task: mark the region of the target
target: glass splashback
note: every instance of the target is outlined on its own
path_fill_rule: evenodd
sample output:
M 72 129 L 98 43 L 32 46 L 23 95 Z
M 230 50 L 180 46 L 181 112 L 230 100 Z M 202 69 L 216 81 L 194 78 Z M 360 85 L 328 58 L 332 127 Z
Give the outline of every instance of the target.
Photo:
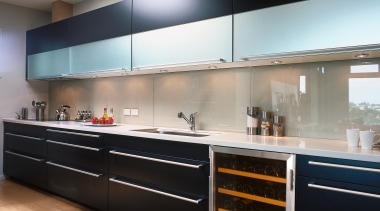
M 340 139 L 345 139 L 345 129 L 353 127 L 363 129 L 371 129 L 380 132 L 380 78 L 379 67 L 380 59 L 353 60 L 281 65 L 275 66 L 252 67 L 251 90 L 251 102 L 252 106 L 258 106 L 265 110 L 273 111 L 276 114 L 285 116 L 286 122 L 286 136 L 293 136 Z

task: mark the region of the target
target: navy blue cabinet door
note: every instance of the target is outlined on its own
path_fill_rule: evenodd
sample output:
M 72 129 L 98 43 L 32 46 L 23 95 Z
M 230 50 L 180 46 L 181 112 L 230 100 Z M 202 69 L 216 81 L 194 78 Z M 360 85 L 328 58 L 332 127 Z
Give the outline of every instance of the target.
M 57 22 L 27 31 L 26 38 L 26 51 L 27 55 L 30 55 L 43 52 L 56 50 L 59 49 L 64 48 L 69 46 L 69 30 L 70 24 L 68 19 Z
M 134 33 L 138 33 L 182 24 L 204 20 L 233 14 L 232 13 L 232 0 L 180 0 L 182 1 L 174 0 L 157 0 L 153 1 L 149 0 L 138 0 L 133 2 L 133 8 L 132 31 Z
M 76 16 L 70 19 L 70 45 L 72 46 L 107 39 L 131 34 L 132 3 L 132 0 L 126 0 L 86 13 Z
M 276 6 L 291 3 L 302 1 L 305 1 L 303 0 L 281 0 L 261 1 L 257 1 L 237 0 L 233 0 L 233 9 L 234 14 L 248 11 L 261 9 Z

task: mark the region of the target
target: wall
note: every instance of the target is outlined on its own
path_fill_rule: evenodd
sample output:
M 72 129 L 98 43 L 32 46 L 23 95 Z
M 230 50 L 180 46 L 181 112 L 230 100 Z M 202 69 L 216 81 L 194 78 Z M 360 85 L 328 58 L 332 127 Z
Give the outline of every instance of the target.
M 286 122 L 286 136 L 295 136 L 335 139 L 345 139 L 345 128 L 349 128 L 356 121 L 355 127 L 367 129 L 372 125 L 372 129 L 378 130 L 380 109 L 376 108 L 367 112 L 362 111 L 359 117 L 352 114 L 349 101 L 355 99 L 354 91 L 359 89 L 349 84 L 351 78 L 360 78 L 364 80 L 377 79 L 380 85 L 379 72 L 354 74 L 350 72 L 351 66 L 367 64 L 380 64 L 380 59 L 368 59 L 364 60 L 354 60 L 293 64 L 196 71 L 192 72 L 164 73 L 149 75 L 129 76 L 101 79 L 94 79 L 51 82 L 49 102 L 52 107 L 62 104 L 72 105 L 71 114 L 75 116 L 76 111 L 91 109 L 97 117 L 102 115 L 103 107 L 114 107 L 116 122 L 127 124 L 138 124 L 159 127 L 187 128 L 186 121 L 177 118 L 177 113 L 181 111 L 188 115 L 193 112 L 198 112 L 199 129 L 207 130 L 245 132 L 246 122 L 246 106 L 257 106 L 264 110 L 273 111 L 275 114 L 285 116 Z M 364 81 L 363 87 L 358 90 L 367 93 L 367 97 L 360 101 L 380 105 L 379 98 L 375 97 L 380 86 L 374 86 Z M 123 116 L 122 108 L 139 108 L 139 116 Z M 306 76 L 305 92 L 300 96 L 300 76 Z M 373 119 L 364 122 L 359 120 L 368 119 L 367 115 Z M 52 108 L 50 114 L 55 115 Z
M 109 5 L 114 3 L 122 1 L 123 0 L 86 0 L 84 1 L 83 1 L 74 5 L 73 14 L 74 16 L 77 15 L 93 10 Z
M 0 102 L 0 118 L 11 118 L 15 117 L 15 112 L 20 112 L 21 107 L 27 107 L 29 111 L 29 117 L 35 115 L 31 104 L 32 100 L 40 101 L 43 100 L 48 100 L 48 82 L 38 82 L 40 81 L 31 82 L 25 81 L 25 51 L 26 41 L 25 33 L 27 30 L 50 23 L 50 14 L 33 10 L 2 3 L 0 3 L 0 28 L 2 28 L 2 35 L 0 49 Z M 3 156 L 3 136 L 0 136 L 0 178 L 4 177 L 2 172 L 3 166 L 2 162 Z M 0 129 L 0 133 L 3 134 L 3 123 L 1 122 Z

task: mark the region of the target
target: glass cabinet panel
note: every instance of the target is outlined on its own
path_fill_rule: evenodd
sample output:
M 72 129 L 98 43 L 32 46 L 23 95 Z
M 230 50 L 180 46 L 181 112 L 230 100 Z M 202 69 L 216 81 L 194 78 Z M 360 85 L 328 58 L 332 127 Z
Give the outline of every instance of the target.
M 40 79 L 57 77 L 61 77 L 69 74 L 70 70 L 69 63 L 69 48 L 64 48 L 57 50 L 51 51 L 30 55 L 28 57 L 28 70 L 27 79 L 31 80 L 32 79 Z
M 91 72 L 91 73 L 99 71 L 100 72 L 112 71 L 116 70 L 120 71 L 120 69 L 130 70 L 131 66 L 130 64 L 131 58 L 131 35 L 119 37 L 75 46 L 70 48 L 71 73 L 74 75 L 77 74 L 83 74 L 87 72 Z
M 232 62 L 232 16 L 223 16 L 225 17 L 211 19 L 170 27 L 139 33 L 132 36 L 132 59 L 133 69 L 145 69 L 145 68 L 157 65 L 166 65 L 184 63 L 195 63 L 198 61 L 205 61 L 209 60 L 222 59 L 227 62 Z

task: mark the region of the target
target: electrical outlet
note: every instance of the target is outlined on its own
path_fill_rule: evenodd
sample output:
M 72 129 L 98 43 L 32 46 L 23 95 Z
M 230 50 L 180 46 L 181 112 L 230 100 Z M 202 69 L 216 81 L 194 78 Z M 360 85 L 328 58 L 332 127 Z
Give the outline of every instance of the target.
M 131 114 L 131 109 L 123 109 L 123 112 L 124 116 L 130 116 Z
M 139 110 L 137 109 L 131 109 L 131 115 L 134 116 L 138 116 L 139 114 Z

